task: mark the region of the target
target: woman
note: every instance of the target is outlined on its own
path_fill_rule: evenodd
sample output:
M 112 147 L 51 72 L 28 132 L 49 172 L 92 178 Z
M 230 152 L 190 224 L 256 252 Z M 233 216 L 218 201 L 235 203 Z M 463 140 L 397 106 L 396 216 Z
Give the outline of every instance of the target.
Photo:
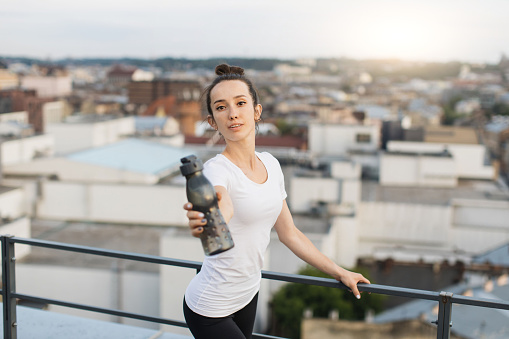
M 262 108 L 253 84 L 245 77 L 243 68 L 223 64 L 216 67 L 217 77 L 205 91 L 208 114 L 208 123 L 224 137 L 226 146 L 223 152 L 205 163 L 203 172 L 215 187 L 219 201 L 219 206 L 225 220 L 229 226 L 235 245 L 232 249 L 214 256 L 206 257 L 201 270 L 193 279 L 186 290 L 184 301 L 184 314 L 188 325 L 195 338 L 249 339 L 253 330 L 264 253 L 269 243 L 271 230 L 274 226 L 281 242 L 304 261 L 342 282 L 360 299 L 357 283 L 370 283 L 360 274 L 348 271 L 340 267 L 319 251 L 303 233 L 296 228 L 287 204 L 283 176 L 279 163 L 271 154 L 255 152 L 256 123 L 261 119 Z M 199 237 L 206 223 L 203 213 L 193 211 L 191 203 L 185 203 L 192 236 Z

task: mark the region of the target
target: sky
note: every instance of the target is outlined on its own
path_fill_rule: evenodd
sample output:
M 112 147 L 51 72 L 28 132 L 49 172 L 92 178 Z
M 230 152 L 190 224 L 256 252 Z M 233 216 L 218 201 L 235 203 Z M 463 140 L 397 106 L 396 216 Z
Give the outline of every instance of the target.
M 222 57 L 277 58 L 288 59 L 324 57 L 366 59 L 398 58 L 403 60 L 430 61 L 498 62 L 503 52 L 509 56 L 509 0 L 306 0 L 121 0 L 17 0 L 4 2 L 0 9 L 0 56 L 24 56 L 48 59 L 94 57 L 121 57 L 150 58 L 173 57 L 199 58 Z

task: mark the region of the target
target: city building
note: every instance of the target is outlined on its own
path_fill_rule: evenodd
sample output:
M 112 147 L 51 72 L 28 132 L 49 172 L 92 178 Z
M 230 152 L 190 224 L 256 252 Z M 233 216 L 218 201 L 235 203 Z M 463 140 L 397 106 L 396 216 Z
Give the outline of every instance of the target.
M 134 117 L 126 117 L 109 115 L 81 114 L 77 114 L 66 117 L 62 122 L 47 123 L 46 128 L 46 132 L 54 137 L 56 154 L 64 154 L 94 147 L 98 147 L 119 141 L 127 136 L 135 134 L 135 124 Z
M 22 237 L 31 237 L 31 230 L 30 219 L 27 215 L 27 208 L 25 198 L 24 189 L 20 187 L 12 186 L 2 181 L 3 174 L 0 170 L 0 180 L 2 183 L 0 186 L 0 230 L 1 234 L 10 234 Z M 31 247 L 22 245 L 17 248 L 16 256 L 21 259 L 29 255 L 31 251 Z
M 509 174 L 509 163 L 507 160 L 507 155 L 509 151 L 507 147 L 507 144 L 509 140 L 509 117 L 505 116 L 494 116 L 489 123 L 486 124 L 484 128 L 484 141 L 486 145 L 495 159 L 499 159 L 501 162 L 501 171 L 507 175 Z
M 0 90 L 16 88 L 19 86 L 19 76 L 9 70 L 1 67 L 1 64 L 0 66 Z
M 161 79 L 150 81 L 133 81 L 128 84 L 129 98 L 129 103 L 137 105 L 140 109 L 140 115 L 147 116 L 156 116 L 160 117 L 169 116 L 174 117 L 179 122 L 182 133 L 186 135 L 194 135 L 196 122 L 202 120 L 202 107 L 199 100 L 202 87 L 200 83 L 196 81 L 192 81 Z
M 378 150 L 380 145 L 380 127 L 373 125 L 347 125 L 322 122 L 310 122 L 308 132 L 308 146 L 310 151 L 314 154 L 324 156 L 344 156 L 348 155 L 352 152 L 374 152 Z
M 44 98 L 38 96 L 36 90 L 13 89 L 9 90 L 0 91 L 0 109 L 2 109 L 1 113 L 7 113 L 25 111 L 28 113 L 28 123 L 33 126 L 33 128 L 36 133 L 40 133 L 44 132 L 43 106 L 47 103 L 55 101 L 50 97 Z
M 136 70 L 136 67 L 121 65 L 116 64 L 109 69 L 106 75 L 106 79 L 108 83 L 114 86 L 119 87 L 123 87 L 128 85 L 132 81 L 132 77 Z
M 22 88 L 37 91 L 37 96 L 41 98 L 59 98 L 67 96 L 72 93 L 72 77 L 64 70 L 59 68 L 51 67 L 48 70 L 41 74 L 33 75 L 25 75 L 21 77 L 20 84 Z
M 200 97 L 202 88 L 201 84 L 197 81 L 190 80 L 186 81 L 182 80 L 158 79 L 151 81 L 130 81 L 128 87 L 129 103 L 140 105 L 149 105 L 157 99 L 168 96 L 174 96 L 176 100 L 191 101 L 198 101 Z
M 452 315 L 452 322 L 451 333 L 461 338 L 506 338 L 509 334 L 509 316 L 507 312 L 489 308 L 482 308 L 474 309 L 470 307 L 462 305 L 455 305 Z M 447 290 L 457 295 L 461 295 L 486 299 L 499 300 L 509 300 L 509 292 L 508 273 L 491 278 L 481 275 L 469 275 L 462 283 L 452 286 L 447 287 Z M 418 320 L 425 322 L 431 322 L 436 321 L 438 313 L 438 306 L 436 303 L 424 300 L 416 300 L 404 304 L 386 311 L 374 317 L 374 323 L 379 324 L 384 324 L 403 321 Z

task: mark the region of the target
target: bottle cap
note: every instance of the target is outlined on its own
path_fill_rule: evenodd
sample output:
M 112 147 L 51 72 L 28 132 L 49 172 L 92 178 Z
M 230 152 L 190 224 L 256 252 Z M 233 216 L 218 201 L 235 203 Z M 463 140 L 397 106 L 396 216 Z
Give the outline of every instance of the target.
M 190 155 L 181 159 L 182 165 L 180 166 L 180 170 L 182 174 L 182 175 L 186 176 L 195 173 L 195 172 L 203 170 L 203 164 L 201 160 L 199 159 L 194 155 Z

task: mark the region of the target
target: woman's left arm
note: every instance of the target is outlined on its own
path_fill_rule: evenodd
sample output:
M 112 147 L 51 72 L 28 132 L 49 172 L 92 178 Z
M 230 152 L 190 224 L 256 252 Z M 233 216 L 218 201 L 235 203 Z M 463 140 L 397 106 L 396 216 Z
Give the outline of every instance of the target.
M 357 283 L 370 283 L 368 279 L 358 273 L 352 272 L 340 267 L 329 258 L 319 251 L 312 243 L 295 225 L 286 201 L 284 199 L 282 210 L 274 226 L 277 232 L 279 240 L 301 259 L 323 272 L 330 275 L 335 279 L 346 285 L 354 294 L 359 300 L 360 294 L 357 287 Z

